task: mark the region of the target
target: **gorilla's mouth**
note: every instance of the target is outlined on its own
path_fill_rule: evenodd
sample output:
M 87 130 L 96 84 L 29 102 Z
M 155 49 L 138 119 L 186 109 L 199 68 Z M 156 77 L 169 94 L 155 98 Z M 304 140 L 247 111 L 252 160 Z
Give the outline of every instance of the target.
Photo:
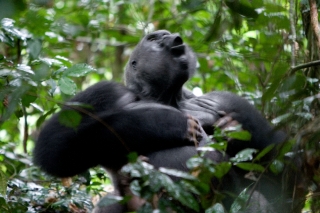
M 185 52 L 185 44 L 184 46 L 182 38 L 178 35 L 177 36 L 176 35 L 172 41 L 171 52 L 174 56 L 178 57 L 184 54 Z

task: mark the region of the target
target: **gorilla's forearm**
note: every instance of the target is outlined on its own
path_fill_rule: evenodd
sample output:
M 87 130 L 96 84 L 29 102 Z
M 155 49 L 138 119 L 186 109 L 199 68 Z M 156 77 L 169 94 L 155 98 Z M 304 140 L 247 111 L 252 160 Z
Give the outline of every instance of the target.
M 106 82 L 101 82 L 80 93 L 70 100 L 72 102 L 79 102 L 91 106 L 92 108 L 73 108 L 82 115 L 80 124 L 76 128 L 67 127 L 60 123 L 59 118 L 61 112 L 54 115 L 46 124 L 41 131 L 34 150 L 34 163 L 50 174 L 61 177 L 73 176 L 99 164 L 111 170 L 117 170 L 127 162 L 127 155 L 131 152 L 137 152 L 138 154 L 145 155 L 151 152 L 183 145 L 192 145 L 196 142 L 190 133 L 190 127 L 188 124 L 190 118 L 174 108 L 140 100 L 135 95 L 122 86 L 114 83 Z M 199 135 L 197 128 L 191 129 L 196 136 Z M 63 107 L 62 111 L 71 109 L 67 107 Z M 158 128 L 164 126 L 167 128 Z

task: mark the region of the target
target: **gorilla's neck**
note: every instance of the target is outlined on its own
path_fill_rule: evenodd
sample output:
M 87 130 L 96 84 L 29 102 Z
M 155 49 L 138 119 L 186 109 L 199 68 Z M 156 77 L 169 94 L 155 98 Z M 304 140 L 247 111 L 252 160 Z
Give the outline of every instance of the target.
M 145 97 L 149 98 L 148 97 L 154 100 L 159 103 L 161 103 L 165 105 L 168 105 L 173 107 L 178 108 L 178 104 L 182 99 L 182 88 L 178 88 L 180 89 L 168 90 L 158 90 L 152 91 L 152 93 Z
M 179 103 L 183 98 L 183 91 L 182 86 L 177 87 L 163 88 L 159 88 L 155 85 L 145 85 L 142 87 L 136 87 L 132 90 L 137 93 L 143 96 L 144 99 L 155 101 L 162 104 L 171 106 L 177 108 L 179 107 Z

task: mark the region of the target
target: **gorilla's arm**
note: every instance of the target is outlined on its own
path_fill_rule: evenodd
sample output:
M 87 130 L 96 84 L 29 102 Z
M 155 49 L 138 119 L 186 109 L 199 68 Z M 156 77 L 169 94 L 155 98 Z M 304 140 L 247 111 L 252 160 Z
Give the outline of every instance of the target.
M 232 141 L 228 146 L 228 154 L 232 156 L 242 149 L 250 147 L 251 148 L 262 149 L 273 143 L 279 143 L 285 140 L 286 136 L 283 132 L 274 130 L 265 118 L 246 100 L 232 93 L 215 91 L 202 96 L 185 100 L 181 105 L 182 111 L 191 115 L 198 119 L 203 128 L 208 132 L 213 131 L 213 125 L 224 115 L 220 112 L 224 112 L 229 116 L 241 124 L 243 129 L 249 131 L 251 134 L 252 138 L 250 142 L 246 142 Z
M 65 126 L 59 122 L 59 116 L 61 112 L 54 115 L 46 124 L 41 131 L 34 150 L 34 162 L 45 171 L 53 175 L 63 177 L 71 176 L 82 172 L 89 168 L 99 164 L 111 170 L 117 170 L 127 161 L 126 157 L 128 153 L 134 151 L 140 154 L 145 155 L 151 152 L 183 145 L 194 145 L 196 136 L 199 140 L 199 135 L 196 122 L 172 107 L 164 106 L 160 104 L 146 102 L 142 101 L 134 94 L 121 85 L 109 82 L 102 82 L 91 87 L 74 97 L 71 101 L 83 103 L 93 106 L 92 110 L 81 108 L 82 119 L 79 125 L 75 129 Z M 71 110 L 65 107 L 61 110 Z M 85 109 L 89 113 L 82 113 Z

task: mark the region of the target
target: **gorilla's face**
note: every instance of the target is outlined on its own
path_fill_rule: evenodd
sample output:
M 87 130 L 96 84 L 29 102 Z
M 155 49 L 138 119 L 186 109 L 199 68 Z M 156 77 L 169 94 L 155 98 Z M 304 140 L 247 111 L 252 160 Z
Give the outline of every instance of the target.
M 196 57 L 190 48 L 185 44 L 183 42 L 182 38 L 177 34 L 172 34 L 169 32 L 164 30 L 160 30 L 147 35 L 142 39 L 133 52 L 127 65 L 125 75 L 126 85 L 131 89 L 145 96 L 164 102 L 170 101 L 169 99 L 173 98 L 181 89 L 183 84 L 192 76 L 196 68 Z

